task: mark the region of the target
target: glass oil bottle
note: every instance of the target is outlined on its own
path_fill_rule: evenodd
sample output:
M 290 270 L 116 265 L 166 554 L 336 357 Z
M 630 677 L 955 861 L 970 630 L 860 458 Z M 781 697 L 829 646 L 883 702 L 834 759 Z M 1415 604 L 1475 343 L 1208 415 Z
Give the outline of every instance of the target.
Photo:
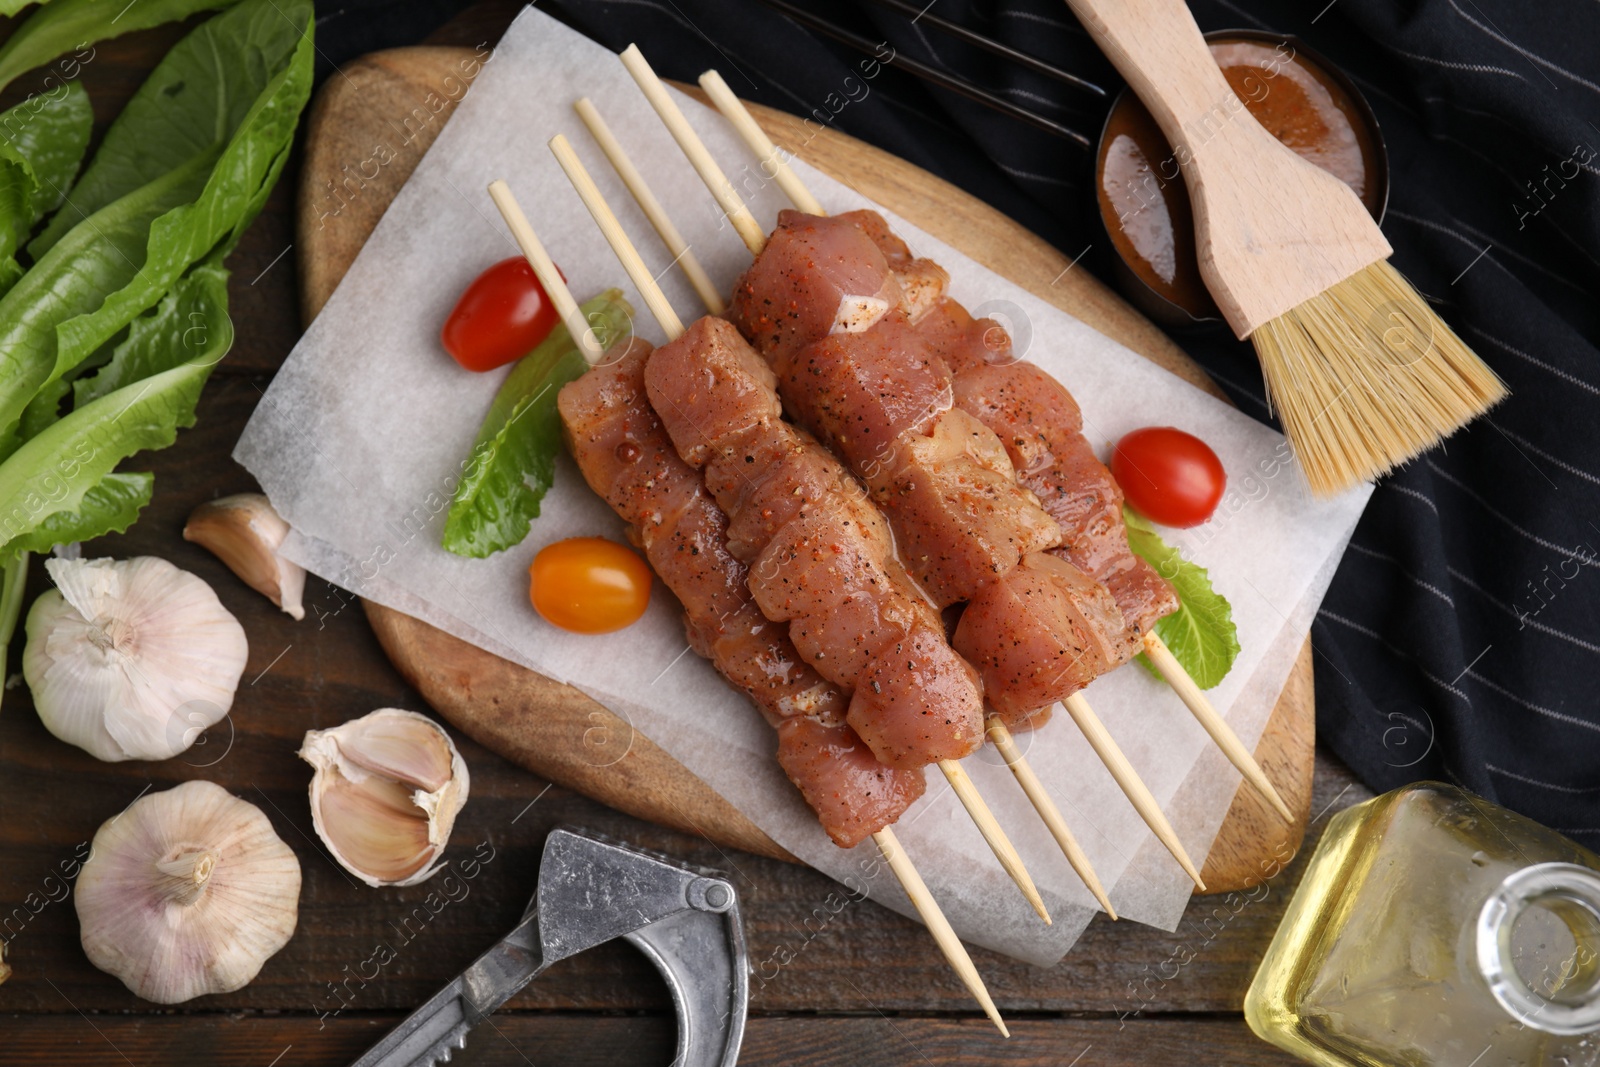
M 1350 808 L 1331 821 L 1245 998 L 1245 1016 L 1257 1035 L 1320 1067 L 1583 1067 L 1600 1064 L 1600 857 L 1541 825 L 1452 786 L 1421 782 Z

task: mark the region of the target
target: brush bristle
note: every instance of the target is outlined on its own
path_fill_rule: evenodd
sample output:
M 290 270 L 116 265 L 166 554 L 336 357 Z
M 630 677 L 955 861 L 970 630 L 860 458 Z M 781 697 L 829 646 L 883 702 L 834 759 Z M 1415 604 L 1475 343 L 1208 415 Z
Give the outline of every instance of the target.
M 1505 397 L 1505 384 L 1437 316 L 1418 293 L 1387 261 L 1378 261 L 1259 328 L 1251 336 L 1263 367 L 1270 402 L 1276 409 L 1315 495 L 1326 496 L 1379 476 L 1425 450 Z

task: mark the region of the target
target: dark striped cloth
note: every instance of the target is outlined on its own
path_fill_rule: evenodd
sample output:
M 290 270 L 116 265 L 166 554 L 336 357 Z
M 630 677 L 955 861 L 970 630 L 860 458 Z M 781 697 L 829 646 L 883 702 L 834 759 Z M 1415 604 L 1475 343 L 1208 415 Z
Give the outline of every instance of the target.
M 1392 189 L 1384 228 L 1396 250 L 1394 262 L 1509 384 L 1513 397 L 1488 416 L 1379 485 L 1313 629 L 1320 736 L 1375 790 L 1426 777 L 1452 781 L 1600 847 L 1600 572 L 1600 50 L 1600 4 L 1525 4 L 1511 0 L 1197 0 L 1193 8 L 1203 29 L 1258 28 L 1297 35 L 1353 76 L 1380 118 L 1391 158 Z M 664 75 L 689 80 L 713 65 L 746 98 L 818 118 L 947 178 L 1011 215 L 1093 269 L 1104 270 L 1105 241 L 1094 215 L 1088 154 L 1078 147 L 891 70 L 866 79 L 859 55 L 810 33 L 750 0 L 551 0 L 542 6 L 616 50 L 637 41 Z M 1105 104 L 862 0 L 796 0 L 857 34 L 966 77 L 1094 139 Z M 1059 0 L 935 0 L 928 9 L 1115 89 L 1117 76 Z M 1178 338 L 1247 413 L 1269 419 L 1253 350 L 1223 335 Z M 339 45 L 340 27 L 369 20 L 331 17 L 319 43 L 332 56 L 355 54 Z

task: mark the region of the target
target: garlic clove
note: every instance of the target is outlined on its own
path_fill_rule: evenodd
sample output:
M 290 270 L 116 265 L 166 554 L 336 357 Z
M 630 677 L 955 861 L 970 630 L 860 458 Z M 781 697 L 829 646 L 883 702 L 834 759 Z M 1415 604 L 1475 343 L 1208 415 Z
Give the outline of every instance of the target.
M 200 733 L 227 715 L 248 657 L 248 644 L 243 629 L 203 580 L 156 557 L 140 557 L 124 561 L 48 559 L 45 565 L 57 588 L 41 595 L 29 611 L 23 669 L 42 722 L 56 736 L 106 761 L 167 759 L 188 748 Z
M 184 539 L 200 544 L 215 554 L 240 578 L 298 621 L 305 617 L 302 602 L 306 573 L 303 568 L 281 556 L 278 551 L 290 528 L 261 493 L 246 493 L 221 498 L 198 506 L 191 514 L 183 531 Z
M 418 884 L 436 872 L 456 816 L 467 799 L 471 780 L 465 763 L 447 733 L 429 717 L 399 709 L 381 709 L 332 729 L 307 732 L 299 755 L 316 769 L 309 789 L 314 828 L 342 867 L 372 886 Z
M 357 784 L 344 778 L 335 767 L 320 794 L 320 829 L 341 863 L 384 884 L 400 884 L 426 867 L 435 855 L 435 842 L 430 840 L 430 822 L 426 812 L 411 802 L 411 795 L 403 785 L 383 779 L 371 778 Z
M 348 766 L 384 778 L 411 783 L 429 794 L 441 790 L 454 778 L 457 754 L 448 736 L 429 719 L 408 712 L 401 715 L 370 714 L 339 727 L 338 748 Z
M 260 810 L 211 782 L 191 781 L 166 791 L 145 795 L 100 827 L 77 879 L 75 899 L 83 948 L 93 965 L 121 979 L 134 994 L 158 1004 L 176 1004 L 202 995 L 235 991 L 254 979 L 264 962 L 286 944 L 296 928 L 301 874 L 299 862 Z

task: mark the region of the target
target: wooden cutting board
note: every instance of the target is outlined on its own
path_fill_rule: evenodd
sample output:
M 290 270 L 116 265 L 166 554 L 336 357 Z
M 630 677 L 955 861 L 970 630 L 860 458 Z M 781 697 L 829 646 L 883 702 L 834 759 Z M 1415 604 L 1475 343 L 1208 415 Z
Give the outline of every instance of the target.
M 366 614 L 393 664 L 444 718 L 480 743 L 534 773 L 634 815 L 761 855 L 794 859 L 693 774 L 624 721 L 577 690 L 510 663 L 404 614 L 367 602 Z M 309 117 L 299 188 L 296 249 L 305 323 L 316 316 L 479 69 L 482 57 L 467 49 L 416 47 L 375 53 L 349 64 L 321 88 Z M 834 177 L 1165 368 L 1221 397 L 1222 393 L 1163 333 L 1057 250 L 982 202 L 898 158 L 831 130 L 816 128 L 780 111 L 754 109 L 773 140 Z M 1240 788 L 1203 869 L 1207 885 L 1219 892 L 1252 886 L 1303 838 L 1310 800 L 1314 741 L 1311 652 L 1307 641 L 1255 753 L 1297 818 L 1287 827 L 1248 789 Z

